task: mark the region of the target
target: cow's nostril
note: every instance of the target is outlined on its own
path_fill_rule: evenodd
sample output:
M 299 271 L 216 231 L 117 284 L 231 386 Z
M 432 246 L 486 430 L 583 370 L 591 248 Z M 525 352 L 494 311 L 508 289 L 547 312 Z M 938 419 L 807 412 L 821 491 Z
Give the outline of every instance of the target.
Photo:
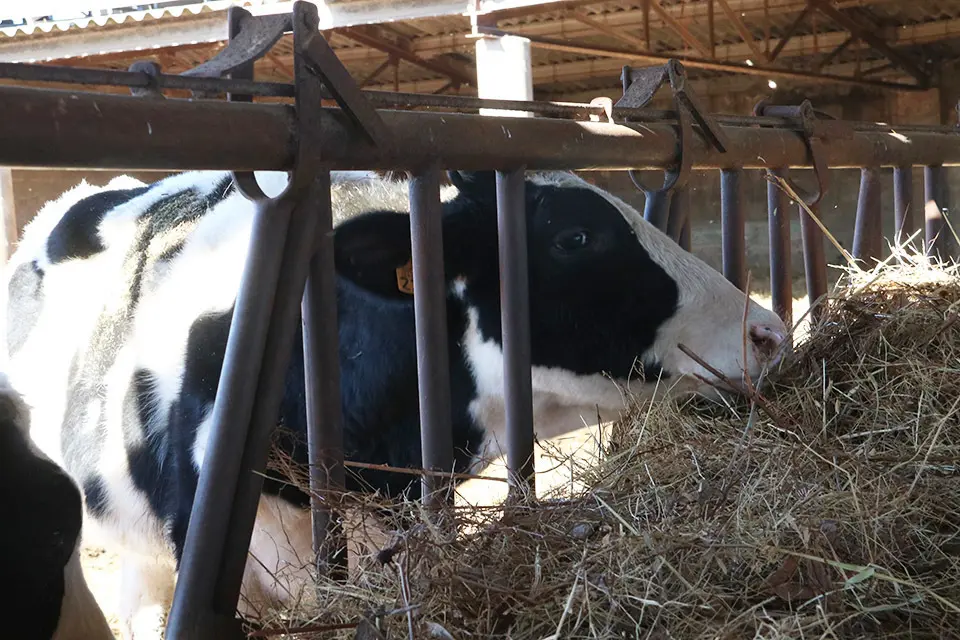
M 761 355 L 766 358 L 771 358 L 778 354 L 779 350 L 786 337 L 780 332 L 766 325 L 755 325 L 750 328 L 749 336 L 751 340 Z

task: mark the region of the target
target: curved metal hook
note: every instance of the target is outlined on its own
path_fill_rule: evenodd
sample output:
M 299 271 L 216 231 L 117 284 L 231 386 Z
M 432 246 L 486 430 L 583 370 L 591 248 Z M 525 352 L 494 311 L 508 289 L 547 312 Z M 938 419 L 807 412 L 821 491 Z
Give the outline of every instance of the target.
M 833 120 L 832 116 L 814 109 L 810 100 L 805 100 L 799 105 L 792 106 L 770 105 L 767 100 L 763 100 L 756 104 L 753 110 L 754 115 L 793 118 L 799 118 L 802 127 L 804 140 L 810 152 L 813 163 L 816 182 L 816 190 L 812 192 L 800 188 L 792 178 L 787 178 L 788 183 L 810 209 L 815 207 L 822 199 L 830 183 L 830 173 L 822 143 L 824 135 L 821 125 L 820 118 Z M 771 174 L 769 168 L 766 173 Z

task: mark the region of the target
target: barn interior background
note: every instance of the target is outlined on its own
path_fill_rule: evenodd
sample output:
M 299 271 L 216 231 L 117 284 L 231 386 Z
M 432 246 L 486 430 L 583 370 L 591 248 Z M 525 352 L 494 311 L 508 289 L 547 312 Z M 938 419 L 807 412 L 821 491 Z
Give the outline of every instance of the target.
M 318 3 L 324 35 L 356 81 L 367 90 L 578 102 L 620 97 L 622 65 L 651 64 L 650 54 L 683 60 L 694 90 L 710 113 L 745 115 L 761 100 L 794 105 L 809 97 L 816 108 L 840 119 L 919 124 L 957 124 L 957 102 L 960 97 L 960 2 L 953 0 L 644 0 L 630 3 L 571 0 L 345 0 Z M 179 74 L 213 57 L 227 43 L 227 8 L 242 5 L 254 14 L 289 13 L 293 3 L 287 0 L 174 2 L 127 6 L 130 0 L 10 0 L 0 3 L 0 61 L 123 70 L 139 60 L 156 61 L 165 73 Z M 83 179 L 104 185 L 116 172 L 21 169 L 0 167 L 0 196 L 5 237 L 0 247 L 8 256 L 24 226 L 42 204 Z M 718 269 L 721 265 L 719 172 L 698 172 L 690 181 L 693 251 Z M 755 292 L 769 293 L 766 189 L 761 171 L 744 173 L 747 262 Z M 819 208 L 824 222 L 843 245 L 851 246 L 860 177 L 859 170 L 834 170 L 832 184 Z M 292 37 L 288 34 L 255 68 L 258 80 L 292 81 Z M 623 173 L 587 172 L 582 175 L 642 208 L 644 197 Z M 792 214 L 794 298 L 805 296 L 799 220 Z M 882 170 L 884 237 L 893 237 L 893 171 Z M 960 201 L 959 169 L 946 167 L 944 208 Z M 913 211 L 925 209 L 921 168 L 914 174 Z M 93 586 L 99 597 L 113 585 L 93 577 Z M 841 262 L 837 249 L 825 242 L 828 262 Z M 125 87 L 93 86 L 96 91 L 128 93 Z M 164 173 L 133 172 L 139 179 L 154 180 Z M 670 107 L 666 91 L 651 106 Z M 516 37 L 489 35 L 490 28 Z M 86 566 L 98 566 L 98 559 L 87 557 Z
M 677 57 L 685 63 L 694 90 L 711 113 L 746 115 L 760 99 L 793 105 L 808 97 L 816 108 L 841 119 L 954 125 L 960 90 L 960 2 L 949 0 L 652 0 L 605 2 L 582 0 L 331 0 L 318 3 L 322 29 L 341 61 L 363 88 L 373 90 L 580 102 L 603 96 L 617 100 L 621 93 L 621 66 L 656 64 L 643 54 Z M 180 73 L 214 56 L 226 44 L 226 10 L 241 5 L 256 15 L 290 12 L 290 0 L 182 1 L 130 5 L 128 0 L 38 0 L 0 3 L 0 62 L 30 62 L 124 70 L 138 60 L 152 60 L 166 73 Z M 0 190 L 8 244 L 43 202 L 82 179 L 103 184 L 116 174 L 107 172 L 49 171 L 0 168 Z M 703 172 L 690 180 L 694 252 L 716 267 L 720 267 L 720 192 L 717 172 Z M 763 176 L 757 171 L 744 175 L 748 264 L 757 293 L 768 290 L 766 199 Z M 842 244 L 851 246 L 860 175 L 857 170 L 838 170 L 820 208 L 824 221 Z M 288 35 L 256 67 L 257 79 L 292 81 L 292 36 Z M 588 172 L 584 176 L 641 207 L 644 199 L 624 173 Z M 882 171 L 885 238 L 893 233 L 892 169 Z M 960 200 L 956 169 L 946 168 L 947 206 Z M 793 259 L 794 297 L 805 294 L 802 260 Z M 800 252 L 799 221 L 793 216 L 792 240 L 795 256 Z M 924 211 L 923 189 L 914 189 L 914 211 Z M 827 260 L 837 264 L 840 254 L 827 242 Z M 96 87 L 91 90 L 127 93 L 124 87 Z M 666 91 L 651 106 L 669 107 Z M 490 28 L 522 39 L 491 36 Z M 163 174 L 136 174 L 147 180 Z M 919 168 L 914 183 L 923 184 Z M 905 89 L 907 83 L 926 88 Z

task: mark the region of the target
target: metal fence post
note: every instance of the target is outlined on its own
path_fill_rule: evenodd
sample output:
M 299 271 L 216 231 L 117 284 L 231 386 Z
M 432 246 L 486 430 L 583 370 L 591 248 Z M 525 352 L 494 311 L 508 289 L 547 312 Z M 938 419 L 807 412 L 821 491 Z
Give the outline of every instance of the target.
M 723 169 L 721 173 L 721 206 L 722 260 L 724 276 L 740 290 L 744 289 L 746 282 L 745 226 L 745 219 L 742 203 L 743 188 L 742 183 L 742 171 L 738 169 Z
M 507 459 L 511 493 L 526 491 L 535 496 L 534 454 L 534 431 L 532 401 L 531 358 L 527 245 L 527 222 L 525 206 L 525 184 L 523 168 L 509 171 L 497 171 L 496 180 L 499 238 L 502 343 L 504 356 L 504 384 L 507 442 Z
M 409 184 L 411 239 L 421 424 L 421 445 L 423 466 L 426 470 L 453 472 L 453 450 L 451 426 L 451 407 L 445 288 L 439 170 L 432 168 L 421 172 L 414 173 Z M 422 481 L 424 503 L 429 506 L 439 506 L 452 500 L 453 492 L 444 490 L 452 486 L 452 481 L 425 474 Z
M 866 167 L 861 169 L 861 177 L 853 244 L 853 257 L 858 260 L 879 260 L 882 253 L 881 200 L 881 188 L 879 170 L 875 167 Z
M 768 181 L 767 188 L 769 241 L 770 247 L 770 272 L 773 309 L 781 318 L 788 327 L 792 325 L 792 284 L 790 230 L 787 195 L 777 182 Z M 789 171 L 783 167 L 770 170 L 771 175 L 786 179 Z
M 305 393 L 313 532 L 313 541 L 318 573 L 329 572 L 336 578 L 345 578 L 346 548 L 339 516 L 331 504 L 335 494 L 344 490 L 345 480 L 343 445 L 336 276 L 335 272 L 329 173 L 323 173 L 317 177 L 315 252 L 310 261 L 308 275 L 301 305 L 305 378 Z
M 913 184 L 912 165 L 894 167 L 894 196 L 895 230 L 894 236 L 899 242 L 903 242 L 914 230 L 914 219 L 912 206 L 913 192 Z

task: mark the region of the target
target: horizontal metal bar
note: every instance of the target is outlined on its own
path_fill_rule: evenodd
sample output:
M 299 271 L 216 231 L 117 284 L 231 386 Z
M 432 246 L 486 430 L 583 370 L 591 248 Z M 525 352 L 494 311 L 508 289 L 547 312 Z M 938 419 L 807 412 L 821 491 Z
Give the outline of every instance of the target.
M 139 170 L 229 169 L 236 170 L 289 170 L 293 166 L 296 143 L 293 108 L 287 105 L 229 103 L 224 101 L 148 100 L 128 96 L 6 86 L 0 88 L 0 165 L 19 167 L 86 168 Z M 356 132 L 344 112 L 334 108 L 318 108 L 315 117 L 321 121 L 322 169 L 334 170 L 409 169 L 433 165 L 470 170 L 526 165 L 530 169 L 568 169 L 591 170 L 659 169 L 677 164 L 677 127 L 661 123 L 574 122 L 551 118 L 517 118 L 405 111 L 378 110 L 391 136 L 390 143 L 375 147 L 356 144 Z M 824 144 L 825 160 L 833 168 L 854 168 L 863 166 L 960 165 L 960 133 L 911 132 L 901 127 L 885 131 L 853 131 L 843 139 L 830 139 Z M 696 168 L 812 167 L 804 137 L 789 129 L 724 126 L 724 133 L 731 142 L 726 152 L 716 151 L 698 135 L 688 142 Z
M 264 82 L 230 78 L 200 78 L 163 74 L 151 76 L 143 72 L 15 63 L 0 63 L 0 78 L 31 82 L 44 82 L 93 86 L 120 86 L 134 88 L 152 87 L 244 95 L 272 97 L 293 97 L 294 86 L 288 83 Z M 490 109 L 529 111 L 537 114 L 585 119 L 592 117 L 607 118 L 604 107 L 592 104 L 554 101 L 529 101 L 483 98 L 471 96 L 427 94 L 366 90 L 361 92 L 375 107 L 383 109 L 434 109 L 466 112 Z M 768 116 L 714 115 L 715 123 L 733 126 L 764 126 L 803 129 L 799 118 Z M 637 122 L 676 122 L 676 113 L 670 110 L 616 107 L 613 114 L 618 118 L 628 118 Z M 907 124 L 898 126 L 898 132 L 925 131 L 951 133 L 956 130 L 948 125 Z M 889 131 L 890 127 L 882 123 L 868 122 L 842 122 L 842 125 L 861 131 Z M 325 99 L 335 99 L 329 90 L 323 88 L 320 95 Z
M 201 78 L 164 74 L 152 76 L 143 72 L 15 63 L 0 63 L 0 78 L 31 82 L 138 88 L 180 89 L 218 94 L 229 93 L 240 95 L 272 97 L 294 97 L 294 85 L 287 83 L 253 81 L 235 78 Z M 485 98 L 457 95 L 444 95 L 364 90 L 361 94 L 379 109 L 434 109 L 467 112 L 489 109 L 524 111 L 545 115 L 585 119 L 593 117 L 607 118 L 604 107 L 592 104 L 555 101 L 527 101 Z M 720 124 L 734 126 L 761 126 L 803 129 L 799 118 L 768 116 L 714 115 L 714 121 Z M 670 110 L 616 107 L 613 114 L 618 118 L 628 118 L 637 122 L 676 122 L 676 113 Z M 899 133 L 922 131 L 952 133 L 956 130 L 949 125 L 907 124 L 896 127 Z M 888 124 L 871 122 L 840 122 L 844 126 L 860 131 L 890 131 Z M 330 91 L 323 87 L 320 95 L 325 99 L 335 99 Z
M 218 93 L 234 93 L 261 96 L 284 97 L 294 97 L 294 86 L 288 83 L 269 82 L 224 78 L 194 77 L 171 74 L 160 74 L 153 76 L 143 72 L 30 64 L 26 63 L 0 63 L 0 78 L 34 82 L 50 82 L 85 85 L 118 86 L 137 88 L 152 87 Z

